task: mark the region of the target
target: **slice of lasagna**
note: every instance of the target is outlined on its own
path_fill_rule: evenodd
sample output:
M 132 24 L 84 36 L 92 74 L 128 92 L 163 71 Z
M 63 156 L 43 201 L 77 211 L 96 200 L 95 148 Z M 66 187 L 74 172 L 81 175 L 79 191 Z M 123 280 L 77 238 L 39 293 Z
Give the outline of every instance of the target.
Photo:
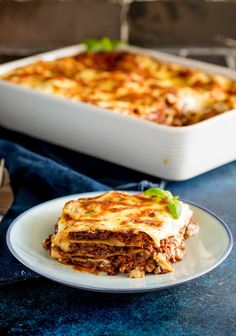
M 182 259 L 185 251 L 185 239 L 198 231 L 198 225 L 192 220 L 192 212 L 187 204 L 180 201 L 169 192 L 154 188 L 140 194 L 129 194 L 125 192 L 117 191 L 107 192 L 97 197 L 83 198 L 66 203 L 58 222 L 55 227 L 55 233 L 47 238 L 44 242 L 45 247 L 53 258 L 64 264 L 73 265 L 76 269 L 96 274 L 104 272 L 111 276 L 120 273 L 125 273 L 134 278 L 142 277 L 147 273 L 161 274 L 173 271 L 172 264 Z

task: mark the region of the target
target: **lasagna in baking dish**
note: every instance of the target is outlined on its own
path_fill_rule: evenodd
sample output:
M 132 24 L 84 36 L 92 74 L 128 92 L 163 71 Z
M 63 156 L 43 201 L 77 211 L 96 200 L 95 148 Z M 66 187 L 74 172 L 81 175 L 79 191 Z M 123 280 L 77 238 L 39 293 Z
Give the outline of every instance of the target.
M 120 113 L 161 124 L 173 126 L 187 126 L 236 108 L 236 82 L 223 76 L 210 75 L 196 69 L 189 68 L 176 64 L 164 63 L 146 54 L 136 53 L 117 49 L 107 52 L 92 52 L 86 51 L 70 57 L 61 58 L 51 61 L 41 61 L 22 67 L 17 68 L 1 76 L 5 80 L 50 94 L 62 96 L 72 100 L 85 102 Z
M 49 236 L 44 242 L 45 247 L 53 258 L 64 264 L 73 265 L 75 269 L 96 274 L 104 272 L 111 276 L 120 273 L 125 273 L 134 278 L 143 277 L 146 273 L 161 274 L 173 271 L 172 264 L 182 259 L 185 251 L 185 239 L 198 232 L 198 225 L 194 222 L 189 205 L 180 201 L 169 192 L 155 187 L 141 194 L 129 194 L 125 192 L 115 191 L 107 192 L 97 197 L 83 198 L 66 203 L 56 226 L 54 234 Z

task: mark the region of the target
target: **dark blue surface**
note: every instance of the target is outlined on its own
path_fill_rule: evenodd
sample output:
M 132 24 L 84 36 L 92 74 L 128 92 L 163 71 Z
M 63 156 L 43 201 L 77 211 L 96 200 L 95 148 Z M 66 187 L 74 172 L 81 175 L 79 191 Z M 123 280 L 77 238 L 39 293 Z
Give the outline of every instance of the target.
M 157 183 L 158 179 L 142 174 L 55 146 L 4 130 L 0 128 L 0 142 L 0 156 L 7 158 L 7 165 L 11 173 L 13 186 L 16 198 L 14 205 L 0 226 L 0 280 L 2 284 L 0 288 L 0 335 L 131 335 L 236 335 L 236 255 L 235 246 L 225 262 L 209 274 L 179 287 L 143 294 L 106 294 L 92 293 L 66 287 L 42 278 L 29 271 L 11 256 L 5 245 L 5 232 L 10 222 L 20 213 L 34 205 L 55 197 L 79 192 L 112 188 L 124 183 L 137 182 L 145 179 Z M 184 198 L 203 205 L 218 214 L 230 226 L 235 238 L 236 230 L 236 161 L 203 175 L 185 182 L 168 182 L 168 189 Z

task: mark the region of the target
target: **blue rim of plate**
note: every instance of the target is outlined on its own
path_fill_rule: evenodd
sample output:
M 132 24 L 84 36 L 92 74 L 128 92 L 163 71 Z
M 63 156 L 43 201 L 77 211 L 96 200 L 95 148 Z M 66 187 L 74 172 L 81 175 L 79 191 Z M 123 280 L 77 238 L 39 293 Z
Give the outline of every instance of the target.
M 69 283 L 66 281 L 60 280 L 56 277 L 40 272 L 26 262 L 14 249 L 10 241 L 10 234 L 13 227 L 18 220 L 32 210 L 41 206 L 64 198 L 70 197 L 72 198 L 81 194 L 93 194 L 102 193 L 106 191 L 93 191 L 91 192 L 86 192 L 78 194 L 74 194 L 53 199 L 39 204 L 27 210 L 20 215 L 12 222 L 7 231 L 6 237 L 6 241 L 8 248 L 15 258 L 19 261 L 25 266 L 34 272 L 48 279 L 67 286 L 78 289 L 96 292 L 119 294 L 120 293 L 138 293 L 155 291 L 168 288 L 175 287 L 196 279 L 210 272 L 216 268 L 227 258 L 231 251 L 233 247 L 233 236 L 231 231 L 227 224 L 223 221 L 220 217 L 210 210 L 191 201 L 187 201 L 184 199 L 180 199 L 186 203 L 192 205 L 204 211 L 209 214 L 217 220 L 224 228 L 228 236 L 228 245 L 223 255 L 218 259 L 216 263 L 207 269 L 192 276 L 184 280 L 181 280 L 169 285 L 164 286 L 160 286 L 156 288 L 124 289 L 120 289 L 95 287 L 73 284 Z M 130 193 L 137 193 L 137 191 L 127 191 Z

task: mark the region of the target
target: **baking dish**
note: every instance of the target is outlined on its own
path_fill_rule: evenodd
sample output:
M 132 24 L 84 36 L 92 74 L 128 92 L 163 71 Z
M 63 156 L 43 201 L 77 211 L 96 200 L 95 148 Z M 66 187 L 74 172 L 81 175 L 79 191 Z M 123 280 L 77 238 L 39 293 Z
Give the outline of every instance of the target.
M 152 175 L 171 180 L 185 180 L 229 162 L 236 158 L 236 135 L 234 129 L 236 122 L 236 109 L 193 125 L 182 127 L 174 127 L 161 125 L 127 116 L 82 102 L 71 101 L 65 98 L 46 94 L 1 80 L 0 85 L 0 122 L 2 126 L 18 131 L 88 154 Z M 236 73 L 231 70 L 221 67 L 145 49 L 127 46 L 126 49 L 131 52 L 146 53 L 165 62 L 177 63 L 202 70 L 208 73 L 225 75 L 236 80 Z M 21 66 L 29 64 L 39 60 L 52 60 L 66 56 L 71 56 L 84 50 L 84 46 L 78 45 L 53 51 L 5 64 L 0 66 L 0 75 Z

